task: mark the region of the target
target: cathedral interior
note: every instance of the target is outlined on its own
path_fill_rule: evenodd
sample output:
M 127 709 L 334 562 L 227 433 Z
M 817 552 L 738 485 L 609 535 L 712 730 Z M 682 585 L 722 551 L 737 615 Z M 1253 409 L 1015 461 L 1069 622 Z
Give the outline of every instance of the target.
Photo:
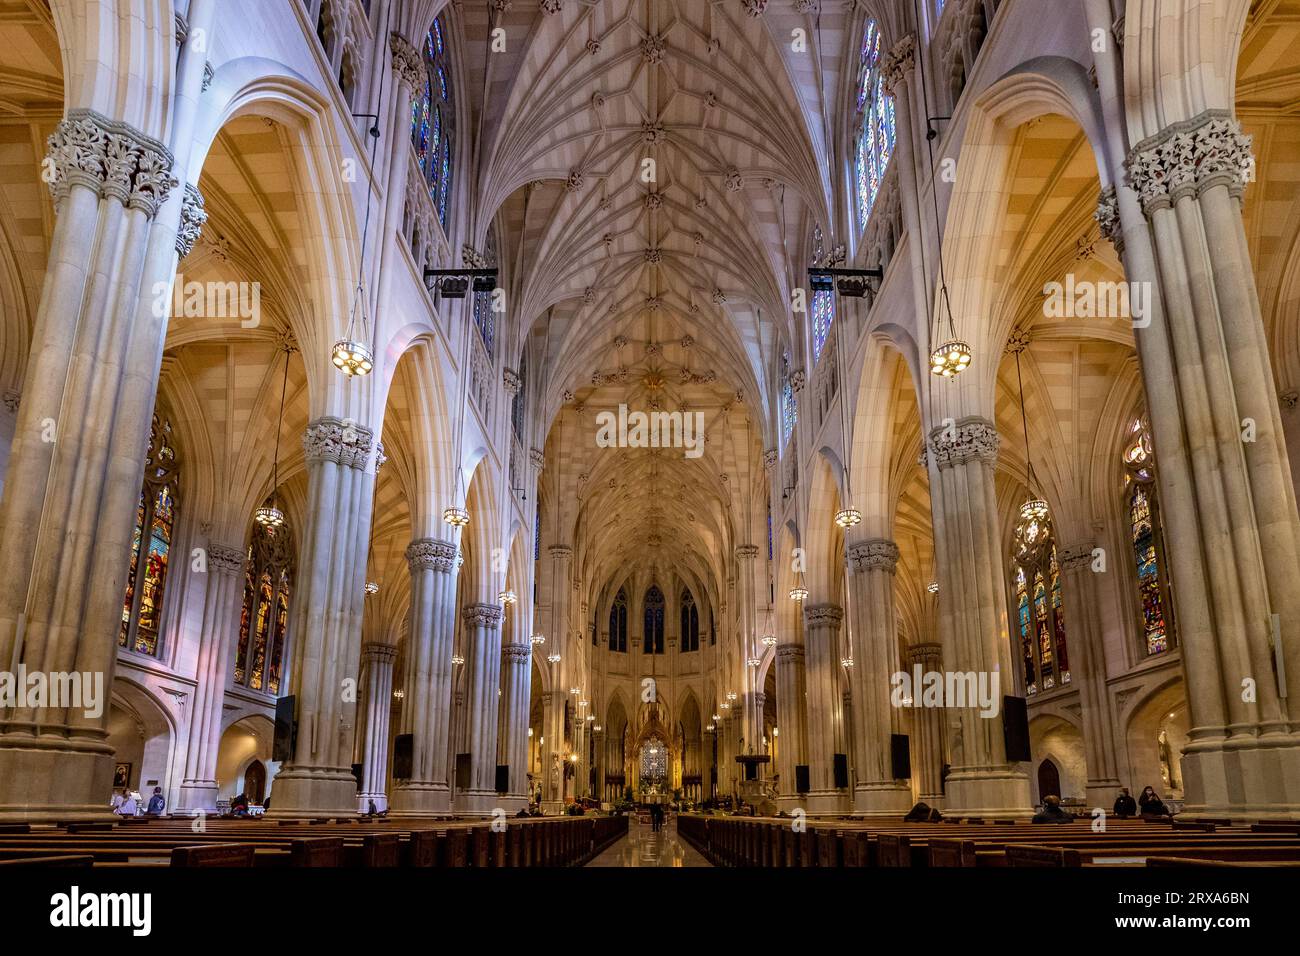
M 1300 0 L 0 0 L 0 837 L 0 862 L 64 851 L 101 863 L 155 856 L 203 860 L 191 831 L 251 866 L 240 834 L 376 827 L 425 865 L 904 866 L 893 830 L 920 803 L 942 820 L 987 827 L 988 850 L 1047 839 L 1039 814 L 1073 817 L 1041 852 L 1087 863 L 1089 822 L 1150 842 L 1160 820 L 1175 857 L 1300 863 L 1300 641 Z M 339 854 L 382 854 L 390 844 L 342 835 Z

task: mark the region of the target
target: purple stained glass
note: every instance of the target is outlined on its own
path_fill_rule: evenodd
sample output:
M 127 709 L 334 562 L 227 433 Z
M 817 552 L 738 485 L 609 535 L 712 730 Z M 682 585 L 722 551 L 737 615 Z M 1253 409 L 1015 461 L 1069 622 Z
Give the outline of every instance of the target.
M 822 290 L 814 293 L 812 306 L 813 328 L 814 362 L 818 359 L 827 339 L 834 320 L 834 293 L 828 290 Z
M 858 91 L 859 132 L 854 161 L 854 176 L 858 200 L 859 228 L 864 228 L 878 194 L 894 148 L 896 137 L 895 109 L 892 98 L 885 93 L 880 65 L 881 37 L 875 21 L 871 19 L 865 29 L 861 57 L 862 78 Z

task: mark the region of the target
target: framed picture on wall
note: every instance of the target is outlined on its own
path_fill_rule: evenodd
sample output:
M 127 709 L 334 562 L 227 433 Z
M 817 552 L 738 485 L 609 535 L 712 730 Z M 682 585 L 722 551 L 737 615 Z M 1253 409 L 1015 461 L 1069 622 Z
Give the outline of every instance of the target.
M 132 762 L 117 762 L 114 769 L 113 786 L 114 789 L 126 788 L 130 786 L 132 767 Z

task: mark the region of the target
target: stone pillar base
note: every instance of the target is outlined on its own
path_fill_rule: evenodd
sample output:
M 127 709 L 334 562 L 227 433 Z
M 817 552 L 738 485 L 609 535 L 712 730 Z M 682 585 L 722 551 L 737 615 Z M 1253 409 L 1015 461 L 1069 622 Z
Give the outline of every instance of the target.
M 911 788 L 890 781 L 879 783 L 860 784 L 855 788 L 852 812 L 854 816 L 902 818 L 913 806 Z
M 214 781 L 187 781 L 182 784 L 177 800 L 177 804 L 174 812 L 183 813 L 188 812 L 193 813 L 201 810 L 207 813 L 215 812 L 216 804 L 219 794 L 219 785 Z
M 923 793 L 918 796 L 917 801 L 925 803 L 929 807 L 942 810 L 947 802 L 946 795 L 942 793 L 930 794 Z
M 451 794 L 447 784 L 434 782 L 410 782 L 397 785 L 389 799 L 389 816 L 451 816 Z
M 386 794 L 382 792 L 363 792 L 358 794 L 357 805 L 358 811 L 364 814 L 369 812 L 369 803 L 372 799 L 376 806 L 377 812 L 383 812 L 388 809 L 388 798 Z
M 1095 808 L 1100 808 L 1106 813 L 1108 817 L 1112 815 L 1112 810 L 1122 784 L 1117 780 L 1088 781 L 1085 790 L 1085 798 L 1089 812 Z M 1130 794 L 1136 799 L 1139 794 L 1134 794 L 1130 787 Z
M 457 816 L 480 817 L 492 816 L 495 810 L 504 806 L 503 802 L 505 798 L 500 796 L 493 790 L 477 790 L 471 789 L 458 792 L 455 798 L 454 807 Z
M 561 801 L 542 801 L 541 808 L 544 815 L 562 815 L 565 804 Z
M 808 816 L 825 816 L 840 815 L 847 812 L 849 801 L 848 793 L 844 790 L 830 790 L 810 791 L 805 795 L 803 808 Z
M 48 738 L 15 735 L 0 739 L 0 820 L 36 822 L 65 821 L 110 821 L 115 818 L 111 811 L 113 751 L 106 743 L 86 739 Z
M 954 771 L 947 779 L 947 805 L 944 809 L 945 815 L 952 816 L 1027 820 L 1033 816 L 1028 775 L 1008 768 Z
M 516 814 L 522 809 L 526 809 L 529 805 L 529 799 L 527 794 L 514 794 L 502 795 L 498 797 L 497 805 L 504 809 L 512 816 Z
M 1278 820 L 1300 819 L 1300 737 L 1288 733 L 1258 738 L 1230 739 L 1206 745 L 1191 744 L 1184 752 L 1181 765 L 1186 796 L 1182 815 Z
M 270 818 L 313 816 L 350 816 L 356 813 L 357 788 L 356 780 L 350 772 L 332 768 L 290 768 L 281 771 L 274 779 L 271 796 L 272 805 L 265 815 Z
M 805 809 L 806 799 L 800 795 L 797 794 L 793 795 L 781 795 L 776 798 L 777 809 L 790 813 L 796 809 Z

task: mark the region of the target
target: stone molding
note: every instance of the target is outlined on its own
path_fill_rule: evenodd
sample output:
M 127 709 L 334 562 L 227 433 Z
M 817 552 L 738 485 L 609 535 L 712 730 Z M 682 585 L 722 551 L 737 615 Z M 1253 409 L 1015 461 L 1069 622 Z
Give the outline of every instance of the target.
M 442 573 L 451 573 L 456 567 L 457 548 L 453 543 L 433 538 L 414 539 L 406 548 L 405 555 L 410 573 L 414 574 L 427 570 L 431 570 Z
M 806 626 L 811 628 L 825 626 L 838 628 L 844 618 L 844 611 L 841 606 L 832 604 L 818 604 L 805 607 L 804 614 Z
M 363 642 L 362 649 L 362 661 L 372 664 L 391 664 L 396 660 L 398 650 L 395 645 L 376 641 Z
M 995 464 L 1000 441 L 995 425 L 983 417 L 968 417 L 957 423 L 953 432 L 945 426 L 940 426 L 932 430 L 929 437 L 929 449 L 937 466 L 942 469 L 965 463 L 972 460 L 979 460 L 991 466 Z
M 907 646 L 907 652 L 908 662 L 912 664 L 937 664 L 941 658 L 942 644 L 935 642 L 923 642 Z
M 531 657 L 531 649 L 529 645 L 513 643 L 502 646 L 502 656 L 508 663 L 524 665 L 530 663 Z
M 308 425 L 302 439 L 305 459 L 309 464 L 328 461 L 345 466 L 361 469 L 367 464 L 372 450 L 373 431 L 356 423 L 331 416 L 324 416 Z
M 47 139 L 47 159 L 52 162 L 54 177 L 48 184 L 57 209 L 73 184 L 82 185 L 103 198 L 114 198 L 128 208 L 144 211 L 148 219 L 153 218 L 179 181 L 172 175 L 174 157 L 164 144 L 123 122 L 111 120 L 93 110 L 78 108 L 70 111 Z
M 882 569 L 891 574 L 895 573 L 900 554 L 899 549 L 895 542 L 887 539 L 873 539 L 852 545 L 847 550 L 848 562 L 853 571 L 862 572 L 874 569 Z
M 498 605 L 494 604 L 475 603 L 466 606 L 462 612 L 462 617 L 465 624 L 470 627 L 480 627 L 494 629 L 499 628 L 503 615 L 503 609 Z

